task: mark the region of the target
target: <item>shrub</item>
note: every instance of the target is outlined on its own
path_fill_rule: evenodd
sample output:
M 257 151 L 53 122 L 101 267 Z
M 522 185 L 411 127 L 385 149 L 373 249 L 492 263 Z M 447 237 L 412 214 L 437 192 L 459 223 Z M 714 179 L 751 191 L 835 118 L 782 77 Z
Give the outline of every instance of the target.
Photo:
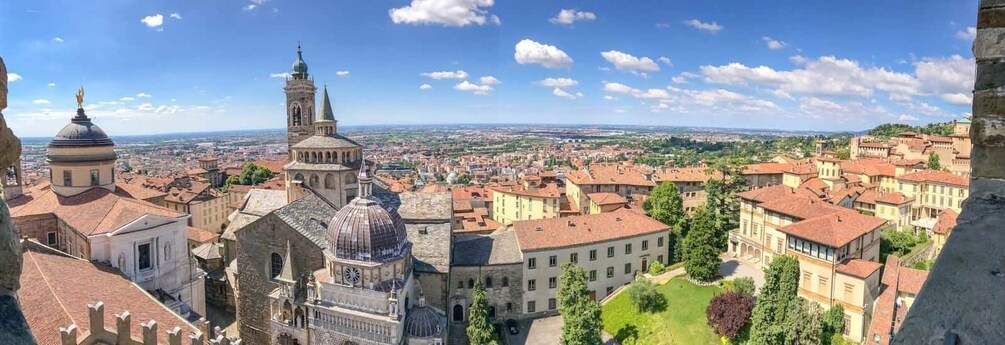
M 648 273 L 651 275 L 656 275 L 660 274 L 664 272 L 665 266 L 659 261 L 655 261 L 651 263 L 648 269 Z
M 748 294 L 736 291 L 730 291 L 718 295 L 713 298 L 706 310 L 707 321 L 715 333 L 732 339 L 737 337 L 741 331 L 750 321 L 751 314 L 754 307 L 755 301 L 754 297 Z
M 646 279 L 641 279 L 633 281 L 627 291 L 629 299 L 636 308 L 641 312 L 655 312 L 662 311 L 666 306 L 666 301 L 664 296 L 658 291 L 653 283 Z
M 734 290 L 738 292 L 744 293 L 752 296 L 755 294 L 756 288 L 755 283 L 753 278 L 747 277 L 742 277 L 734 280 Z
M 924 243 L 928 242 L 928 234 L 926 230 L 922 230 L 919 235 L 918 238 L 918 243 Z

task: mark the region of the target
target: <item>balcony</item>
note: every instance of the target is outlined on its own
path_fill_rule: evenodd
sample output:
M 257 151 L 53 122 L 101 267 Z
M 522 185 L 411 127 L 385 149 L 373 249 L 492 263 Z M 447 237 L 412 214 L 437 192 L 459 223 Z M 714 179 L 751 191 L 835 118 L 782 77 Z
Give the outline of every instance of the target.
M 270 334 L 276 335 L 284 333 L 288 334 L 301 341 L 302 344 L 306 343 L 307 339 L 307 329 L 294 326 L 285 322 L 276 320 L 272 320 L 270 324 L 271 330 Z

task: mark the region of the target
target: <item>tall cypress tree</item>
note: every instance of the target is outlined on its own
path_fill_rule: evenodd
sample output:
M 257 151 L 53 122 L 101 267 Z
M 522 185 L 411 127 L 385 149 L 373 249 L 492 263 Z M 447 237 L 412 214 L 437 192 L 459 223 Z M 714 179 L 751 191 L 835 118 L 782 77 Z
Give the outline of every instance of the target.
M 681 247 L 685 234 L 687 218 L 683 208 L 683 202 L 678 189 L 675 184 L 665 181 L 658 186 L 654 188 L 651 194 L 643 203 L 643 210 L 652 218 L 669 226 L 670 230 L 669 252 L 668 258 L 670 263 L 675 263 L 683 260 L 683 251 Z
M 765 274 L 765 284 L 761 289 L 752 313 L 750 342 L 753 344 L 780 345 L 786 344 L 786 338 L 793 323 L 789 321 L 791 305 L 798 302 L 799 262 L 794 258 L 786 256 L 779 256 L 774 259 Z
M 469 320 L 466 332 L 471 345 L 498 345 L 498 341 L 494 332 L 494 330 L 488 315 L 488 305 L 486 297 L 486 291 L 480 279 L 479 279 L 474 287 L 472 302 L 469 312 Z
M 567 263 L 562 266 L 563 272 L 560 278 L 560 284 L 557 296 L 559 307 L 559 311 L 563 319 L 563 324 L 560 345 L 596 345 L 602 343 L 601 334 L 602 327 L 601 318 L 601 309 L 598 303 L 589 298 L 586 274 L 584 269 L 571 263 Z
M 701 281 L 712 281 L 718 274 L 720 260 L 715 231 L 716 226 L 714 216 L 708 212 L 707 208 L 702 208 L 694 213 L 691 226 L 684 240 L 685 260 L 684 266 L 685 270 L 691 278 Z

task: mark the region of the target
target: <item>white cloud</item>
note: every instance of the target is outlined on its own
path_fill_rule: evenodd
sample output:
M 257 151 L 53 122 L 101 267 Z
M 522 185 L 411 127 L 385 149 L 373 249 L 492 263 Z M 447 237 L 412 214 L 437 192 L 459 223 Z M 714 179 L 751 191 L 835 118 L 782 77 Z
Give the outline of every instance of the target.
M 342 77 L 350 75 L 350 72 L 348 71 L 337 71 L 336 74 L 337 76 Z
M 677 84 L 684 84 L 688 82 L 688 79 L 690 79 L 698 77 L 698 75 L 690 72 L 683 72 L 678 75 L 671 78 L 672 81 Z
M 131 97 L 123 97 L 118 100 L 125 102 L 136 100 L 134 99 L 136 98 Z
M 245 11 L 250 11 L 254 10 L 263 4 L 270 1 L 271 0 L 250 0 L 251 3 L 241 8 Z M 277 12 L 278 9 L 274 9 L 274 12 Z
M 143 92 L 136 94 L 135 97 L 140 98 L 150 98 L 151 96 L 150 94 L 144 93 Z
M 429 90 L 433 88 L 430 84 L 423 84 L 419 86 L 420 91 L 421 90 Z
M 170 14 L 169 17 L 175 19 L 181 19 L 183 18 L 179 13 L 175 12 Z
M 290 78 L 291 76 L 291 74 L 287 72 L 282 72 L 278 73 L 270 73 L 269 77 L 272 78 L 279 78 L 283 79 Z
M 7 73 L 8 82 L 14 82 L 23 79 L 19 74 L 15 73 Z
M 673 66 L 671 59 L 665 56 L 660 56 L 658 59 L 658 61 L 668 66 Z
M 900 122 L 910 122 L 917 121 L 920 120 L 916 117 L 910 115 L 902 114 L 898 117 L 897 121 Z
M 410 5 L 399 8 L 393 8 L 387 11 L 394 24 L 437 24 L 448 26 L 462 27 L 470 24 L 484 25 L 488 23 L 496 24 L 500 23 L 498 16 L 489 14 L 486 9 L 494 5 L 494 0 L 412 0 Z
M 152 111 L 156 109 L 151 103 L 144 103 L 136 107 L 136 110 L 143 111 Z
M 698 19 L 692 19 L 684 22 L 684 24 L 695 28 L 701 30 L 709 32 L 715 34 L 719 32 L 725 28 L 714 22 L 710 22 L 708 23 L 699 21 Z
M 795 64 L 800 65 L 805 64 L 808 60 L 808 59 L 800 55 L 794 55 L 789 58 L 789 60 Z
M 47 87 L 55 87 L 56 85 L 56 83 L 49 83 L 48 82 Z
M 542 44 L 529 39 L 524 39 L 516 43 L 514 57 L 519 64 L 539 64 L 547 68 L 563 68 L 570 67 L 573 62 L 572 58 L 563 51 L 555 46 L 551 45 Z
M 43 105 L 50 104 L 50 101 L 49 101 L 45 99 L 36 99 L 31 102 L 34 104 L 39 105 Z
M 149 27 L 157 27 L 162 26 L 164 17 L 160 14 L 154 14 L 156 15 L 147 16 L 142 19 L 141 18 L 141 22 Z
M 647 57 L 637 57 L 620 51 L 612 50 L 610 51 L 601 52 L 601 56 L 606 60 L 615 66 L 616 69 L 626 71 L 647 71 L 651 72 L 660 70 L 659 66 L 651 59 Z
M 957 31 L 955 35 L 956 38 L 967 41 L 973 41 L 976 37 L 977 31 L 975 27 L 968 27 L 963 31 Z
M 472 92 L 477 95 L 486 95 L 495 89 L 488 85 L 479 85 L 471 83 L 466 80 L 455 85 L 454 88 L 458 90 L 464 91 L 468 91 Z
M 639 92 L 639 90 L 633 88 L 623 84 L 614 82 L 610 82 L 604 84 L 603 90 L 607 92 L 621 93 L 626 94 L 631 94 Z
M 58 43 L 63 43 L 64 41 L 64 39 L 60 37 L 54 37 L 52 40 L 53 42 Z
M 762 39 L 766 44 L 769 49 L 774 50 L 778 50 L 783 48 L 788 45 L 786 42 L 778 40 L 772 38 L 767 36 L 763 36 Z
M 604 98 L 602 99 L 607 100 L 616 100 L 619 98 L 610 95 L 606 95 L 602 97 Z
M 450 79 L 464 79 L 468 78 L 469 74 L 461 69 L 456 71 L 445 71 L 431 72 L 421 73 L 421 75 L 427 77 L 431 78 L 435 80 Z
M 578 93 L 574 94 L 567 92 L 561 89 L 562 88 L 555 87 L 552 92 L 552 94 L 559 97 L 568 99 L 573 100 L 582 97 L 582 93 Z
M 743 114 L 753 112 L 761 112 L 778 111 L 782 109 L 773 102 L 722 89 L 706 90 L 689 90 L 669 86 L 664 89 L 654 88 L 643 90 L 619 83 L 613 82 L 604 83 L 605 92 L 625 94 L 641 100 L 646 100 L 652 111 L 659 112 L 670 110 L 677 112 L 688 112 L 690 107 L 697 107 L 706 111 L 710 109 L 725 113 Z
M 501 83 L 502 82 L 493 76 L 484 76 L 479 79 L 479 84 L 486 85 L 496 85 Z
M 972 96 L 967 94 L 959 93 L 951 93 L 947 94 L 943 94 L 939 97 L 944 101 L 951 104 L 960 105 L 972 105 Z
M 914 63 L 915 73 L 920 84 L 921 92 L 939 94 L 943 100 L 953 100 L 957 104 L 970 104 L 962 102 L 962 98 L 958 94 L 968 95 L 974 87 L 975 65 L 974 60 L 956 54 L 946 58 L 924 58 Z
M 579 11 L 575 9 L 563 9 L 554 17 L 549 19 L 549 22 L 557 24 L 561 24 L 570 25 L 577 21 L 591 21 L 596 19 L 596 15 L 594 13 L 590 12 Z
M 577 85 L 579 81 L 569 78 L 547 78 L 537 82 L 539 85 L 547 87 L 569 87 Z

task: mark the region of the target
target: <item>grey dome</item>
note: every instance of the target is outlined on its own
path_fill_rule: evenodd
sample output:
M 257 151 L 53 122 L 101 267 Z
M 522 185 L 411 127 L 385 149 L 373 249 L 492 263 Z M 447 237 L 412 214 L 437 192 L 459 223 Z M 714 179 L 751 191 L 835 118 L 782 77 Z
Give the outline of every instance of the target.
M 441 335 L 444 328 L 439 315 L 431 307 L 425 306 L 420 307 L 413 307 L 409 312 L 406 318 L 406 332 L 411 337 L 423 338 L 436 337 Z
M 329 225 L 326 235 L 327 249 L 332 256 L 339 259 L 374 262 L 382 263 L 403 257 L 407 238 L 405 226 L 399 214 L 392 210 L 387 210 L 376 200 L 370 197 L 357 197 L 336 213 Z
M 63 127 L 50 143 L 48 147 L 78 147 L 101 146 L 114 146 L 113 142 L 100 127 L 92 123 L 90 119 L 85 115 L 83 109 L 78 109 L 77 114 L 70 123 Z
M 308 71 L 308 67 L 302 56 L 302 52 L 298 44 L 298 48 L 297 52 L 298 56 L 292 65 L 292 69 L 294 73 L 306 74 Z

